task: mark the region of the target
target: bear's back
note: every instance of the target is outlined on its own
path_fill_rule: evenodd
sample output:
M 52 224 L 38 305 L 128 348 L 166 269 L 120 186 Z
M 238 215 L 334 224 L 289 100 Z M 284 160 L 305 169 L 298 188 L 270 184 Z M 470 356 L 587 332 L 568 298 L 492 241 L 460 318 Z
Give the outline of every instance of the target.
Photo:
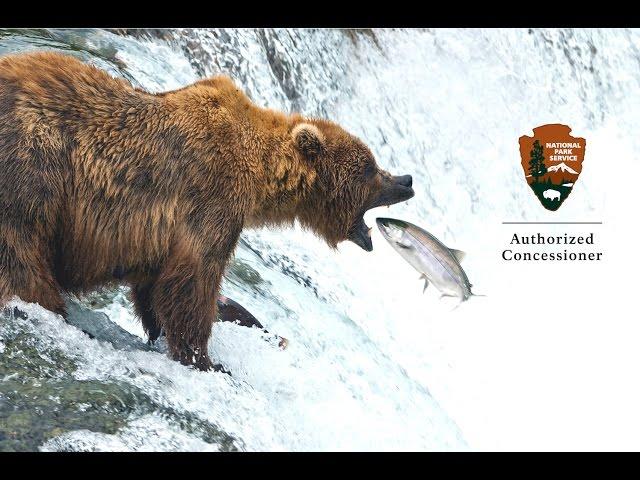
M 114 78 L 99 68 L 84 63 L 72 56 L 46 51 L 37 51 L 21 54 L 11 55 L 0 57 L 0 80 L 4 85 L 8 84 L 20 89 L 25 96 L 31 94 L 38 95 L 41 99 L 54 98 L 58 95 L 73 93 L 77 95 L 97 94 L 109 92 L 136 91 L 126 80 Z

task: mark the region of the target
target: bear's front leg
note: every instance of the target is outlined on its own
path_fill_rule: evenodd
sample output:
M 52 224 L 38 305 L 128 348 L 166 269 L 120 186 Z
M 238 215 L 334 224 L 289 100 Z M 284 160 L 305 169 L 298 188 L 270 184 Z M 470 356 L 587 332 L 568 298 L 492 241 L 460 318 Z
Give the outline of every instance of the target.
M 193 365 L 197 368 L 204 371 L 215 368 L 208 356 L 207 347 L 213 323 L 216 317 L 216 299 L 226 259 L 217 257 L 215 261 L 207 261 L 208 256 L 194 250 L 194 246 L 185 241 L 174 247 L 166 264 L 162 269 L 153 287 L 151 298 L 153 308 L 160 326 L 164 329 L 171 356 L 185 365 Z

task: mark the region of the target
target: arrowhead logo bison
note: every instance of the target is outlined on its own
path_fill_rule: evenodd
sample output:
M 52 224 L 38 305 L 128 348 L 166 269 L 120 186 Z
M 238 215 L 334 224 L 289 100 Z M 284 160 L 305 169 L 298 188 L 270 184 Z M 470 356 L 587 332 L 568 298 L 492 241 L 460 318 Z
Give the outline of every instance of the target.
M 521 162 L 525 175 L 525 179 L 545 209 L 553 211 L 557 210 L 570 193 L 582 170 L 582 164 L 585 152 L 586 142 L 584 138 L 577 138 L 570 135 L 571 130 L 570 126 L 559 124 L 548 124 L 533 129 L 534 136 L 523 136 L 519 139 Z

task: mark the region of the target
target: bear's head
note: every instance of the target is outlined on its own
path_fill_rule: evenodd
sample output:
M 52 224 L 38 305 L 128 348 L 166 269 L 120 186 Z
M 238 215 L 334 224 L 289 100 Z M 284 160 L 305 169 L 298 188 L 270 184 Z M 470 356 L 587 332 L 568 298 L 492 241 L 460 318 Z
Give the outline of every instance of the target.
M 301 121 L 291 131 L 292 141 L 302 160 L 309 163 L 316 172 L 316 180 L 312 191 L 298 213 L 300 222 L 324 238 L 330 246 L 334 247 L 341 241 L 350 240 L 368 252 L 373 248 L 369 228 L 365 223 L 363 217 L 366 211 L 375 207 L 386 206 L 405 201 L 413 197 L 412 179 L 410 175 L 394 176 L 379 168 L 373 155 L 367 146 L 360 140 L 332 122 L 314 119 Z

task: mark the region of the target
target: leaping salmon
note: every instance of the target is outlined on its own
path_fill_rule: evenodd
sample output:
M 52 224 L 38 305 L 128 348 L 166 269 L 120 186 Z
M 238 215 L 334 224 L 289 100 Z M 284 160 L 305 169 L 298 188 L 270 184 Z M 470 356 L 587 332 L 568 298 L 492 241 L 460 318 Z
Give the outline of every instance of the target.
M 460 264 L 465 254 L 461 251 L 449 248 L 431 234 L 417 226 L 405 221 L 388 218 L 377 218 L 376 222 L 383 236 L 401 256 L 419 272 L 424 280 L 423 293 L 431 282 L 442 294 L 442 296 L 458 297 L 462 303 L 475 295 L 471 290 L 472 285 Z

